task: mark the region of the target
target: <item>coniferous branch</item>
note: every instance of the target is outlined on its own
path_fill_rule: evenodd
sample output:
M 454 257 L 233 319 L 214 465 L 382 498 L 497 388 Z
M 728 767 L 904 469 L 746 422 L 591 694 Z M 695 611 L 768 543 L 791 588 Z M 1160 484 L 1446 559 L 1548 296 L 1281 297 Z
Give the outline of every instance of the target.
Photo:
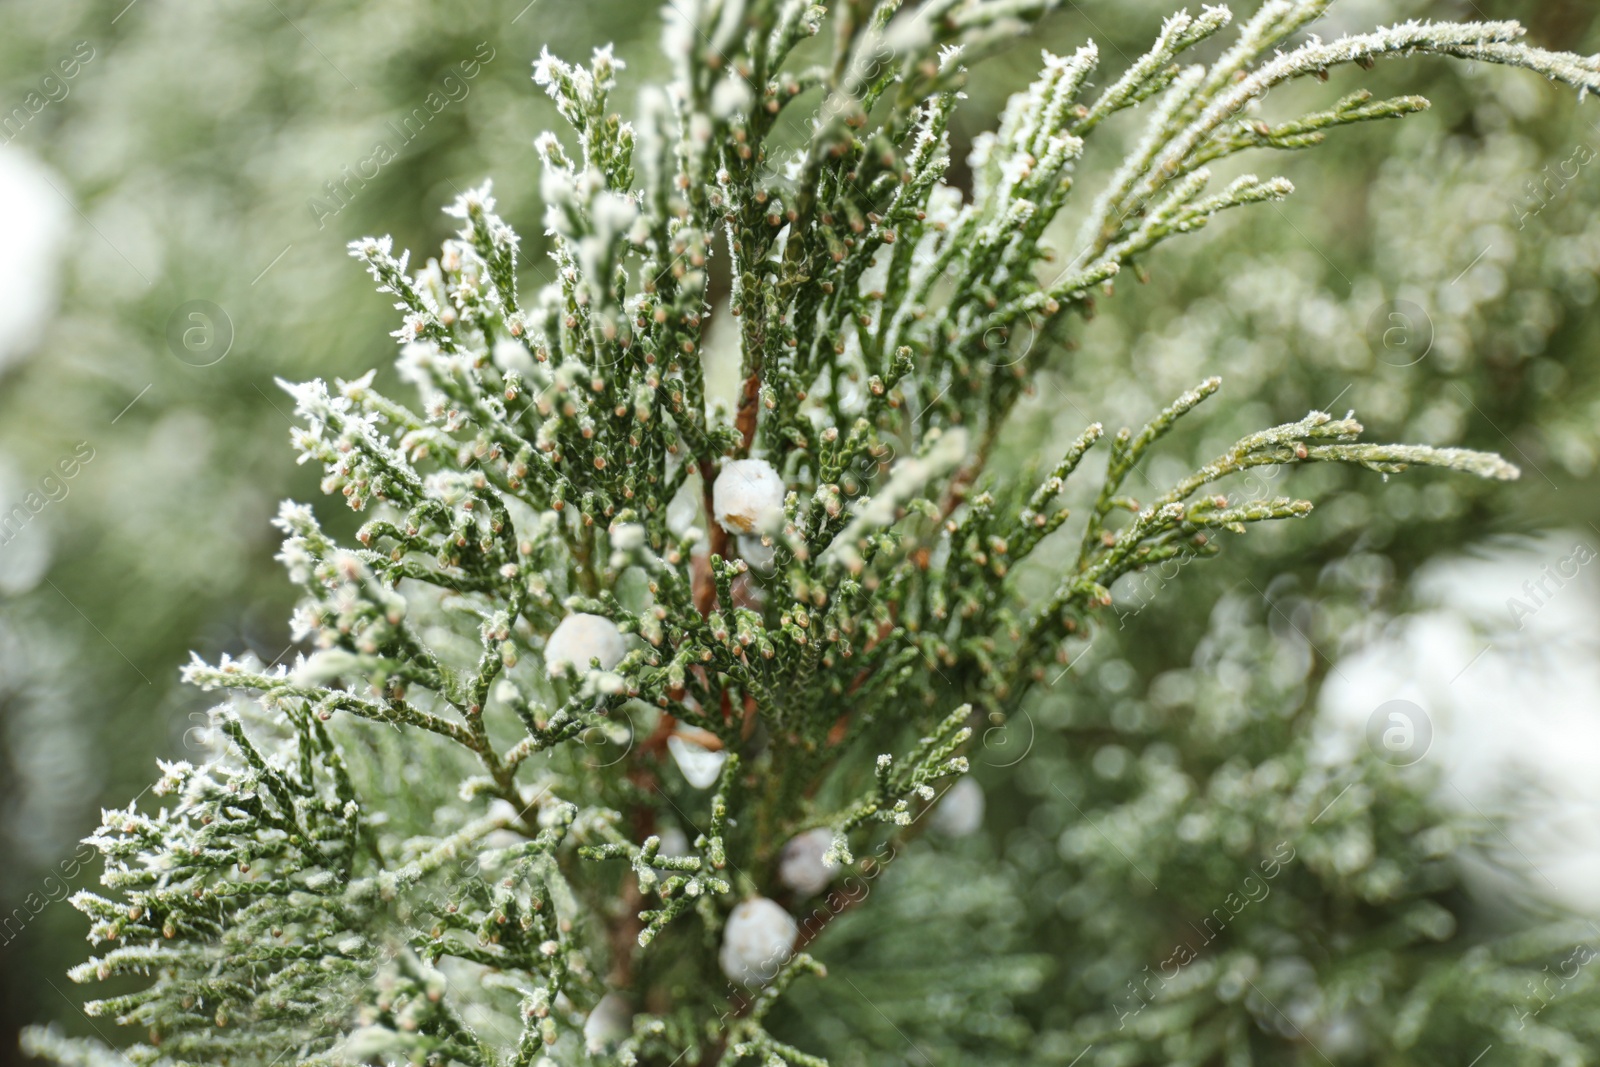
M 173 810 L 109 812 L 97 837 L 117 899 L 78 897 L 106 951 L 72 977 L 152 976 L 145 989 L 91 1006 L 149 1034 L 128 1056 L 145 1063 L 390 1061 L 545 1064 L 611 1051 L 620 1062 L 668 1061 L 686 1045 L 722 1062 L 824 1063 L 771 1034 L 765 1021 L 791 979 L 822 969 L 802 953 L 775 862 L 792 836 L 825 829 L 824 873 L 918 818 L 967 764 L 974 716 L 1014 714 L 1069 638 L 1093 626 L 1117 578 L 1180 554 L 1215 555 L 1214 532 L 1308 514 L 1309 500 L 1196 497 L 1212 483 L 1257 466 L 1339 461 L 1387 474 L 1427 465 L 1498 479 L 1517 474 L 1499 457 L 1457 449 L 1360 443 L 1360 424 L 1322 413 L 1254 434 L 1142 505 L 1126 493 L 1128 478 L 1173 427 L 1220 387 L 1210 378 L 1135 432 L 1117 432 L 1081 532 L 1055 500 L 1103 433 L 1089 426 L 1038 485 L 987 470 L 1010 415 L 1097 288 L 1168 240 L 1230 209 L 1288 196 L 1287 181 L 1246 176 L 1208 197 L 1206 163 L 1253 147 L 1312 148 L 1334 127 L 1420 112 L 1425 100 L 1354 97 L 1274 127 L 1240 115 L 1281 83 L 1389 55 L 1436 54 L 1526 67 L 1586 90 L 1600 84 L 1597 61 L 1522 46 L 1515 23 L 1415 24 L 1272 52 L 1323 12 L 1329 0 L 1268 0 L 1215 63 L 1178 67 L 1177 57 L 1228 26 L 1225 7 L 1169 18 L 1151 51 L 1089 101 L 1096 50 L 1055 57 L 973 148 L 971 196 L 946 186 L 950 125 L 967 64 L 1052 6 L 1043 0 L 822 5 L 704 0 L 683 6 L 667 32 L 673 82 L 644 94 L 637 128 L 610 111 L 618 60 L 603 48 L 583 67 L 542 54 L 534 73 L 577 138 L 573 153 L 553 134 L 538 139 L 555 282 L 519 295 L 518 241 L 484 185 L 450 207 L 462 230 L 416 272 L 386 237 L 351 245 L 401 314 L 399 371 L 421 400 L 416 411 L 356 381 L 286 385 L 303 423 L 293 446 L 366 521 L 350 548 L 325 535 L 308 507 L 284 504 L 282 560 L 303 592 L 293 633 L 317 648 L 289 669 L 194 661 L 186 680 L 256 706 L 257 729 L 220 710 L 228 752 L 213 766 L 164 768 Z M 1107 118 L 1153 100 L 1144 133 L 1096 197 L 1068 268 L 1042 282 L 1087 141 Z M 721 313 L 738 319 L 739 387 L 732 399 L 708 395 L 707 324 Z M 837 31 L 830 65 L 788 72 L 790 52 L 832 18 Z M 1015 565 L 1057 551 L 1054 590 L 1034 597 L 1016 580 Z M 821 100 L 792 152 L 776 137 L 808 94 Z M 711 303 L 710 257 L 726 254 L 733 282 L 726 310 Z M 67 1062 L 95 1062 L 101 1053 L 39 1035 L 33 1045 Z M 1015 359 L 997 361 L 993 339 L 1027 331 L 1036 342 Z

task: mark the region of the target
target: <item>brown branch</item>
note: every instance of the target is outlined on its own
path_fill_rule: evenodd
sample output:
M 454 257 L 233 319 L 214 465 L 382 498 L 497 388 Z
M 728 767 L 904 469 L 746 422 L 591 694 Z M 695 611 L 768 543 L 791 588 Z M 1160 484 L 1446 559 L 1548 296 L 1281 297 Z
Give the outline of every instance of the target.
M 711 555 L 728 559 L 729 536 L 716 520 L 713 500 L 714 470 L 712 459 L 701 460 L 699 469 L 702 481 L 704 511 L 709 537 L 708 554 L 691 556 L 691 576 L 694 606 L 702 616 L 709 616 L 717 607 L 716 586 L 710 563 Z
M 614 965 L 606 979 L 614 988 L 627 989 L 633 985 L 633 955 L 636 948 L 638 936 L 644 925 L 637 915 L 643 909 L 645 901 L 638 887 L 637 876 L 629 870 L 624 877 L 619 916 L 607 933 Z
M 666 749 L 667 738 L 671 735 L 677 724 L 677 719 L 669 713 L 662 712 L 656 726 L 650 735 L 639 745 L 638 750 L 641 755 L 649 754 L 658 758 Z
M 634 956 L 638 949 L 638 938 L 644 924 L 639 916 L 646 901 L 639 887 L 637 876 L 630 870 L 624 875 L 619 913 L 607 932 L 612 958 L 612 968 L 607 979 L 615 988 L 627 989 L 633 986 Z M 655 811 L 645 803 L 634 803 L 629 812 L 633 837 L 640 843 L 656 833 Z M 649 768 L 637 764 L 627 770 L 627 778 L 642 794 L 659 793 L 659 780 Z
M 741 435 L 740 455 L 747 455 L 756 434 L 760 404 L 760 389 L 762 385 L 760 356 L 758 352 L 752 358 L 752 372 L 743 384 L 736 415 L 735 427 Z

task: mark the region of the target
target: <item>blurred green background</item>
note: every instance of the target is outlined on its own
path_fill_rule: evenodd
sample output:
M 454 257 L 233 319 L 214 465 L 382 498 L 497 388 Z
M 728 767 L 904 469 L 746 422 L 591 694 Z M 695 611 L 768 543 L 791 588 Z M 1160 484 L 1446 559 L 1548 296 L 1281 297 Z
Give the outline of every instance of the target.
M 317 498 L 314 474 L 291 463 L 288 404 L 273 379 L 348 376 L 391 361 L 393 314 L 343 248 L 350 238 L 386 232 L 423 259 L 451 229 L 438 208 L 486 176 L 524 243 L 525 285 L 546 274 L 533 137 L 558 119 L 529 76 L 541 46 L 574 59 L 609 40 L 628 64 L 617 101 L 664 70 L 652 0 L 397 0 L 373 6 L 335 0 L 7 0 L 0 8 L 0 794 L 0 1063 L 15 1055 L 15 1028 L 32 1020 L 87 1027 L 63 970 L 83 957 L 85 920 L 61 899 L 95 874 L 72 859 L 102 806 L 124 805 L 154 778 L 154 761 L 193 749 L 204 699 L 176 685 L 187 652 L 292 656 L 285 621 L 292 602 L 268 521 L 281 497 Z M 1293 491 L 1329 501 L 1310 523 L 1244 540 L 1227 563 L 1196 568 L 1132 621 L 1142 639 L 1096 655 L 1148 678 L 1189 665 L 1221 599 L 1244 580 L 1310 597 L 1330 569 L 1356 561 L 1383 577 L 1364 586 L 1367 611 L 1405 611 L 1409 576 L 1431 556 L 1549 530 L 1593 531 L 1600 392 L 1595 359 L 1600 190 L 1594 181 L 1600 109 L 1523 73 L 1431 61 L 1333 73 L 1334 85 L 1289 90 L 1263 105 L 1268 116 L 1361 87 L 1429 95 L 1435 109 L 1401 123 L 1343 131 L 1315 154 L 1250 158 L 1250 168 L 1288 174 L 1300 190 L 1286 205 L 1254 209 L 1159 254 L 1150 284 L 1125 280 L 1024 409 L 1007 463 L 1096 419 L 1133 422 L 1209 373 L 1223 373 L 1226 389 L 1190 447 L 1198 452 L 1314 407 L 1358 411 L 1377 436 L 1502 450 L 1526 472 L 1512 489 L 1433 478 L 1393 485 L 1332 470 L 1310 474 Z M 1079 0 L 976 73 L 957 125 L 953 181 L 964 181 L 966 147 L 1036 68 L 1039 47 L 1066 50 L 1093 36 L 1112 72 L 1146 47 L 1169 5 L 1155 0 Z M 1596 8 L 1587 0 L 1343 0 L 1317 30 L 1325 36 L 1410 16 L 1522 18 L 1542 46 L 1600 50 Z M 990 782 L 994 825 L 1025 843 L 1052 827 L 1041 790 L 1016 777 Z M 1369 636 L 1356 614 L 1320 636 L 1334 659 Z M 1131 125 L 1098 136 L 1085 169 L 1102 172 Z M 410 136 L 394 160 L 373 168 L 374 145 L 410 120 Z M 1118 702 L 1105 670 L 1082 699 Z M 1315 708 L 1322 675 L 1311 673 L 1294 699 Z

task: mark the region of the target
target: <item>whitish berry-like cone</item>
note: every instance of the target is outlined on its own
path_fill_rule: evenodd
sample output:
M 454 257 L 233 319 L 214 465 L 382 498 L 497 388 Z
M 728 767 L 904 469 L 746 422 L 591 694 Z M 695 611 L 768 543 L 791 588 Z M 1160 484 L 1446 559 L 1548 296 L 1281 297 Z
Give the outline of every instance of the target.
M 985 811 L 985 798 L 982 788 L 971 777 L 963 777 L 943 795 L 930 816 L 930 828 L 943 835 L 955 838 L 969 836 L 981 828 Z
M 716 781 L 727 758 L 726 752 L 710 750 L 673 733 L 667 740 L 667 746 L 674 760 L 690 785 L 697 789 L 707 789 Z
M 553 675 L 582 675 L 590 669 L 591 660 L 598 659 L 601 668 L 609 670 L 621 660 L 626 652 L 626 644 L 623 636 L 615 624 L 608 619 L 594 614 L 575 613 L 564 618 L 550 636 L 545 649 L 545 660 L 548 671 Z
M 778 877 L 782 884 L 804 896 L 814 895 L 826 887 L 839 867 L 837 863 L 828 863 L 824 857 L 833 840 L 833 832 L 826 828 L 817 828 L 798 834 L 787 843 L 781 853 Z
M 583 1033 L 586 1049 L 590 1055 L 597 1055 L 608 1047 L 628 1037 L 631 1032 L 633 1012 L 626 998 L 620 993 L 613 991 L 604 995 L 590 1014 L 583 1027 Z
M 771 464 L 761 459 L 735 460 L 724 465 L 713 485 L 713 508 L 715 519 L 726 532 L 737 534 L 746 534 L 772 529 L 781 524 L 783 503 L 786 491 L 783 481 Z
M 731 913 L 725 927 L 719 961 L 725 975 L 749 986 L 759 986 L 771 981 L 791 954 L 798 932 L 798 925 L 786 911 L 770 899 L 757 897 L 738 904 Z
M 669 857 L 682 857 L 690 854 L 688 837 L 683 830 L 675 826 L 666 826 L 659 831 L 660 843 L 658 855 Z

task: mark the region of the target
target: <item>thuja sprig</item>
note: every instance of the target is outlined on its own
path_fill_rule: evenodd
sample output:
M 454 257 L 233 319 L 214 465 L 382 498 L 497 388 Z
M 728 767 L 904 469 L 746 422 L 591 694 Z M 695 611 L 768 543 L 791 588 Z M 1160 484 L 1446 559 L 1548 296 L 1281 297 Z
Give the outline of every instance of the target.
M 1181 396 L 1136 434 L 1124 429 L 1115 436 L 1104 480 L 1085 527 L 1074 567 L 1031 616 L 1016 663 L 1032 671 L 1038 652 L 1075 630 L 1089 609 L 1110 606 L 1110 586 L 1123 575 L 1182 554 L 1201 556 L 1215 554 L 1213 531 L 1244 532 L 1248 524 L 1310 515 L 1312 501 L 1288 498 L 1255 499 L 1231 502 L 1225 493 L 1194 499 L 1199 490 L 1230 475 L 1261 466 L 1287 466 L 1316 462 L 1343 462 L 1388 474 L 1402 472 L 1413 466 L 1438 467 L 1498 480 L 1516 479 L 1520 471 L 1497 455 L 1457 448 L 1360 443 L 1361 424 L 1352 418 L 1336 419 L 1324 412 L 1311 412 L 1304 419 L 1246 436 L 1221 455 L 1143 505 L 1121 492 L 1128 478 L 1148 450 L 1184 416 L 1220 389 L 1222 380 L 1213 378 Z M 1132 519 L 1118 531 L 1108 530 L 1107 519 L 1116 511 L 1130 512 Z
M 772 862 L 796 832 L 828 828 L 830 862 L 922 815 L 941 782 L 966 772 L 974 715 L 1010 715 L 1071 637 L 1093 625 L 1118 577 L 1182 553 L 1214 555 L 1217 533 L 1308 513 L 1304 499 L 1229 499 L 1223 479 L 1256 466 L 1340 461 L 1387 474 L 1422 465 L 1505 479 L 1515 469 L 1481 452 L 1359 442 L 1360 424 L 1320 413 L 1252 435 L 1169 487 L 1129 488 L 1150 452 L 1221 384 L 1210 378 L 1135 431 L 1116 432 L 1080 528 L 1058 498 L 1104 434 L 1097 423 L 1027 476 L 989 469 L 1014 409 L 1117 274 L 1225 211 L 1290 196 L 1286 180 L 1245 176 L 1212 193 L 1206 163 L 1255 148 L 1311 149 L 1336 127 L 1420 112 L 1419 97 L 1375 102 L 1362 93 L 1275 125 L 1256 114 L 1262 95 L 1285 82 L 1392 55 L 1427 53 L 1521 66 L 1587 90 L 1600 86 L 1600 62 L 1525 46 L 1514 23 L 1411 23 L 1333 41 L 1289 44 L 1329 0 L 1268 0 L 1210 64 L 1182 60 L 1232 22 L 1224 6 L 1168 18 L 1151 50 L 1096 92 L 1098 50 L 1055 56 L 973 148 L 970 194 L 948 185 L 950 127 L 968 65 L 1053 5 L 1043 0 L 938 0 L 910 5 L 700 0 L 671 7 L 671 82 L 645 89 L 634 123 L 612 110 L 618 60 L 603 48 L 584 66 L 542 54 L 534 70 L 576 139 L 538 138 L 553 282 L 523 293 L 517 240 L 485 184 L 448 209 L 462 229 L 417 271 L 387 237 L 350 246 L 401 313 L 399 369 L 418 406 L 383 395 L 370 374 L 348 382 L 287 384 L 303 424 L 292 443 L 365 523 L 345 547 L 301 504 L 282 508 L 283 561 L 302 592 L 292 631 L 308 648 L 289 666 L 192 662 L 186 680 L 255 709 L 256 727 L 223 716 L 229 749 L 214 766 L 168 768 L 172 810 L 109 812 L 97 837 L 117 899 L 82 895 L 97 940 L 118 943 L 73 976 L 146 975 L 149 984 L 97 1008 L 148 1031 L 138 1062 L 556 1064 L 604 1054 L 632 1064 L 699 1051 L 689 1062 L 823 1063 L 768 1032 L 764 1021 L 791 979 L 822 970 L 802 953 Z M 1056 247 L 1058 225 L 1104 122 L 1146 102 L 1145 128 L 1093 196 L 1078 239 Z M 711 397 L 705 363 L 710 323 L 735 319 L 740 373 L 733 396 Z M 100 1053 L 40 1036 L 34 1047 L 87 1064 Z M 1054 577 L 1043 596 L 1017 580 L 1023 559 Z M 835 32 L 804 70 L 786 66 L 827 25 Z M 710 260 L 726 256 L 731 296 L 714 303 Z

